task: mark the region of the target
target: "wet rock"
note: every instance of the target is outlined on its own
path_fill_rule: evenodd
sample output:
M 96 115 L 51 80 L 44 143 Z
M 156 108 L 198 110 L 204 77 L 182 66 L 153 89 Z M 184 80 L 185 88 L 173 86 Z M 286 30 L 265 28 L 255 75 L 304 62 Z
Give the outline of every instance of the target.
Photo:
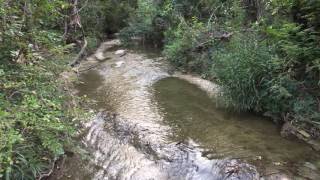
M 271 174 L 265 177 L 261 177 L 261 180 L 289 180 L 292 178 L 288 177 L 288 175 L 280 173 L 275 173 L 277 174 Z
M 210 159 L 214 159 L 215 157 L 213 153 L 209 152 L 204 152 L 203 151 L 202 156 L 207 158 Z
M 95 54 L 95 58 L 99 60 L 100 60 L 100 61 L 105 59 L 104 53 L 102 52 L 98 52 Z
M 295 137 L 296 132 L 296 128 L 289 122 L 287 122 L 282 126 L 281 131 L 281 133 L 280 131 L 282 137 L 287 138 L 291 138 Z
M 89 61 L 95 61 L 97 59 L 91 56 L 89 57 L 87 57 L 86 60 Z
M 220 87 L 216 84 L 213 83 L 198 76 L 190 75 L 181 74 L 177 72 L 173 76 L 187 81 L 192 84 L 194 84 L 198 86 L 201 89 L 207 93 L 210 97 L 214 97 L 220 93 Z
M 319 172 L 316 171 L 317 169 L 313 164 L 309 163 L 305 163 L 303 167 L 302 165 L 298 170 L 298 174 L 303 177 L 311 180 L 319 180 L 320 175 Z
M 266 167 L 266 168 L 262 170 L 262 173 L 260 177 L 260 180 L 291 180 L 292 178 L 292 174 L 287 174 L 287 172 L 285 173 L 281 171 L 281 168 L 274 166 L 270 166 Z
M 221 174 L 225 173 L 223 179 L 248 179 L 253 180 L 260 179 L 259 176 L 259 174 L 254 167 L 248 164 L 241 162 L 238 160 L 228 160 L 221 168 L 222 171 Z
M 115 55 L 119 55 L 120 57 L 125 55 L 126 53 L 126 51 L 124 50 L 117 50 L 115 53 Z
M 213 150 L 207 149 L 209 150 L 205 150 L 202 152 L 202 156 L 208 158 L 210 160 L 219 158 L 217 157 L 217 153 Z
M 314 150 L 319 152 L 320 150 L 320 143 L 318 139 L 318 141 L 314 140 L 309 140 L 308 142 L 309 146 L 310 144 L 311 146 Z
M 253 159 L 256 160 L 262 160 L 264 158 L 261 156 L 257 156 Z
M 306 138 L 310 138 L 311 137 L 310 134 L 303 130 L 298 130 L 298 134 L 299 133 Z
M 123 61 L 119 61 L 118 63 L 117 61 L 115 67 L 118 68 L 122 66 L 122 64 L 123 66 L 125 62 Z
M 303 165 L 306 167 L 313 170 L 317 170 L 317 167 L 313 164 L 309 162 L 307 162 Z
M 293 125 L 289 122 L 286 122 L 282 127 L 281 132 L 281 136 L 287 138 L 297 138 L 305 142 L 311 146 L 315 151 L 320 151 L 320 140 L 318 140 L 312 139 L 311 135 L 307 132 L 303 130 L 298 129 Z

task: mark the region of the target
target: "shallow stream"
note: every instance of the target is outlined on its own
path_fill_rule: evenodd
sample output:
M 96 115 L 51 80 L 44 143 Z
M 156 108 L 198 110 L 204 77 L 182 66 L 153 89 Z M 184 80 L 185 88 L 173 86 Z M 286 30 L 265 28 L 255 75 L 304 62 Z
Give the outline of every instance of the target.
M 85 124 L 87 131 L 82 140 L 84 145 L 88 148 L 89 156 L 88 160 L 81 160 L 78 156 L 68 158 L 64 164 L 63 173 L 55 176 L 56 179 L 135 179 L 139 180 L 150 179 L 171 179 L 175 180 L 184 179 L 245 179 L 319 179 L 320 157 L 310 147 L 296 140 L 288 140 L 281 137 L 278 128 L 270 120 L 251 114 L 245 114 L 235 113 L 229 110 L 217 108 L 215 101 L 210 96 L 217 90 L 217 86 L 196 76 L 173 74 L 171 66 L 157 54 L 134 50 L 129 50 L 124 54 L 116 55 L 115 51 L 120 49 L 118 41 L 114 40 L 102 44 L 95 54 L 80 66 L 80 82 L 76 86 L 79 96 L 86 95 L 91 103 L 90 108 L 95 111 L 95 116 Z M 104 58 L 97 57 L 97 53 Z

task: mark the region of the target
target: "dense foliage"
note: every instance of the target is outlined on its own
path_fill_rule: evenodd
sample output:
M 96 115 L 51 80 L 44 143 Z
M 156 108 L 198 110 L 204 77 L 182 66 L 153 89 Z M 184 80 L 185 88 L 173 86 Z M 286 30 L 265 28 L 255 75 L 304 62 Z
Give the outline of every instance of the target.
M 59 79 L 59 74 L 66 69 L 67 60 L 62 60 L 69 47 L 64 44 L 62 37 L 63 19 L 66 17 L 60 13 L 64 11 L 69 7 L 67 2 L 62 0 L 46 1 L 41 0 L 21 1 L 16 1 L 0 0 L 0 115 L 0 179 L 34 179 L 42 177 L 44 173 L 48 173 L 57 158 L 64 154 L 65 150 L 72 147 L 72 137 L 75 132 L 76 119 L 74 115 L 75 109 L 71 108 L 66 108 L 66 102 L 71 99 L 57 87 L 61 85 Z
M 83 8 L 80 12 L 82 23 L 88 36 L 94 37 L 100 39 L 118 32 L 118 31 L 126 26 L 126 20 L 129 16 L 129 13 L 133 12 L 136 4 L 136 0 L 120 0 L 116 1 L 112 0 L 96 0 L 92 1 L 83 1 Z
M 151 0 L 139 0 L 137 9 L 133 14 L 128 27 L 121 31 L 122 40 L 127 43 L 140 38 L 146 41 L 161 43 L 164 47 L 164 55 L 178 68 L 198 73 L 204 77 L 215 81 L 223 88 L 219 101 L 221 105 L 245 111 L 255 111 L 271 117 L 278 122 L 290 122 L 308 130 L 315 136 L 319 136 L 320 118 L 320 43 L 320 0 L 268 0 L 264 1 L 252 0 L 202 0 L 198 1 L 192 0 L 165 0 L 161 1 Z
M 58 62 L 48 61 L 50 62 L 40 63 L 36 66 L 32 65 L 17 66 L 13 65 L 1 65 L 0 96 L 0 161 L 1 165 L 0 176 L 6 179 L 32 179 L 35 177 L 40 177 L 41 173 L 48 170 L 55 159 L 64 154 L 64 149 L 71 144 L 71 137 L 75 132 L 74 122 L 71 121 L 72 113 L 66 110 L 64 103 L 67 97 L 57 90 L 58 81 L 57 78 L 62 69 Z

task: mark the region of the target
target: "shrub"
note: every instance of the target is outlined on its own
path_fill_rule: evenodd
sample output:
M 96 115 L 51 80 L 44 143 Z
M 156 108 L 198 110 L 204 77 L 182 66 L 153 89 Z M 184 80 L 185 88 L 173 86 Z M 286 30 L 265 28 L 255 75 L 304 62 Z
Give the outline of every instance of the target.
M 128 20 L 128 26 L 120 31 L 120 39 L 124 44 L 128 45 L 132 43 L 132 39 L 134 41 L 138 39 L 144 44 L 145 43 L 153 44 L 158 45 L 162 45 L 162 42 L 165 23 L 166 23 L 159 11 L 159 7 L 155 1 L 151 0 L 138 0 L 137 5 L 137 9 L 133 12 Z
M 203 53 L 201 45 L 204 42 L 209 43 L 208 38 L 208 31 L 204 24 L 195 17 L 193 18 L 192 22 L 186 22 L 181 16 L 179 25 L 175 28 L 170 29 L 165 33 L 166 37 L 166 44 L 163 52 L 166 57 L 177 67 L 181 69 L 185 69 L 189 71 L 201 73 L 206 71 L 208 67 L 206 66 L 206 62 L 209 58 Z
M 74 118 L 73 109 L 69 109 L 65 107 L 65 102 L 69 99 L 57 86 L 62 83 L 58 80 L 60 72 L 66 69 L 66 62 L 57 59 L 65 54 L 70 46 L 65 46 L 62 39 L 62 33 L 59 32 L 59 21 L 62 21 L 61 11 L 65 9 L 68 3 L 62 0 L 50 1 L 0 1 L 0 89 L 0 179 L 35 179 L 40 177 L 42 173 L 47 172 L 58 157 L 64 154 L 65 150 L 72 144 L 72 137 L 75 132 L 76 119 Z
M 212 54 L 212 61 L 211 74 L 217 78 L 217 82 L 222 86 L 223 96 L 223 104 L 241 110 L 249 110 L 254 109 L 258 111 L 262 111 L 261 102 L 262 99 L 268 96 L 268 90 L 266 85 L 272 77 L 272 73 L 278 68 L 276 59 L 273 54 L 273 49 L 267 45 L 265 41 L 260 40 L 257 35 L 251 35 L 235 34 L 229 43 L 221 43 L 217 42 L 214 47 L 214 50 Z
M 57 80 L 59 74 L 63 69 L 63 65 L 57 61 L 44 61 L 40 62 L 36 65 L 26 65 L 4 64 L 0 65 L 0 135 L 0 177 L 6 179 L 33 179 L 40 176 L 40 174 L 48 170 L 55 159 L 64 153 L 66 147 L 70 147 L 75 130 L 76 121 L 72 121 L 73 117 L 71 109 L 65 108 L 65 102 L 67 98 L 58 88 L 59 80 Z
M 117 32 L 126 26 L 126 21 L 129 17 L 129 14 L 133 11 L 136 4 L 136 0 L 129 0 L 131 1 L 124 0 L 120 0 L 116 1 L 112 0 L 99 0 L 95 1 L 92 1 L 82 6 L 86 7 L 80 11 L 81 19 L 86 33 L 90 36 L 94 36 L 100 39 L 104 38 L 105 34 L 112 34 Z
M 300 66 L 296 66 L 297 61 L 289 61 L 293 58 L 287 59 L 289 55 L 283 56 L 277 51 L 287 52 L 289 46 L 282 47 L 288 42 L 282 41 L 278 44 L 269 45 L 268 40 L 263 40 L 255 35 L 250 35 L 236 34 L 228 44 L 222 43 L 214 47 L 215 50 L 212 56 L 213 63 L 211 72 L 223 89 L 222 94 L 221 104 L 241 110 L 253 110 L 257 112 L 261 112 L 279 122 L 288 121 L 305 126 L 319 126 L 319 120 L 320 118 L 318 109 L 319 103 L 317 99 L 320 94 L 312 89 L 318 89 L 317 80 L 311 77 L 313 72 L 301 72 Z M 302 75 L 299 73 L 311 73 L 310 75 L 306 74 Z M 293 52 L 299 53 L 298 49 Z M 305 77 L 302 80 L 298 77 Z M 305 56 L 304 61 L 308 60 Z

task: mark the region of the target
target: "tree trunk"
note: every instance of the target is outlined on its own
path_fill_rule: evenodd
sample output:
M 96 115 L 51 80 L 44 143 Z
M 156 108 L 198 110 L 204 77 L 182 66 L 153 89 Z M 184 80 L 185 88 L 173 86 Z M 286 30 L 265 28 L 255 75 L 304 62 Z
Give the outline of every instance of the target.
M 244 0 L 242 1 L 245 7 L 247 15 L 247 19 L 251 21 L 259 21 L 263 15 L 264 13 L 265 0 Z
M 76 65 L 81 59 L 85 53 L 85 50 L 87 46 L 87 42 L 86 40 L 84 31 L 81 22 L 81 18 L 79 14 L 79 7 L 78 9 L 79 4 L 79 0 L 69 0 L 70 6 L 68 10 L 68 18 L 66 18 L 65 29 L 64 37 L 67 44 L 73 43 L 77 45 L 77 46 L 80 50 L 78 54 L 75 58 L 70 64 L 72 66 Z
M 69 0 L 70 7 L 67 11 L 67 16 L 65 24 L 65 37 L 64 37 L 67 43 L 77 43 L 77 38 L 78 40 L 77 34 L 78 30 L 80 30 L 82 31 L 81 19 L 79 13 L 78 7 L 79 1 L 77 0 Z M 83 37 L 83 34 L 82 35 Z

